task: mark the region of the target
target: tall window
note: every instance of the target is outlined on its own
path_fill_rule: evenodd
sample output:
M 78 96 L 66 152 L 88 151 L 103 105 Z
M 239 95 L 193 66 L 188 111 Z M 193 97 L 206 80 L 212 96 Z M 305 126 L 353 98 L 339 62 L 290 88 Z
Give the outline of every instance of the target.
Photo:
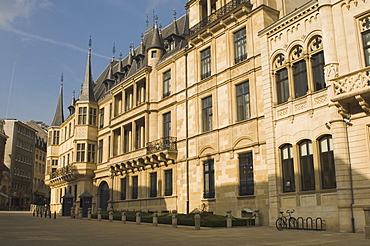
M 163 74 L 163 98 L 164 98 L 170 95 L 171 92 L 170 91 L 171 72 L 171 70 L 169 70 L 164 73 Z
M 131 195 L 132 199 L 137 199 L 138 197 L 138 176 L 133 176 L 132 179 L 132 193 Z
M 99 114 L 100 118 L 99 119 L 99 128 L 103 128 L 104 126 L 104 108 L 101 108 Z
M 204 198 L 214 198 L 215 196 L 215 189 L 214 170 L 214 161 L 215 160 L 211 159 L 209 160 L 208 160 L 203 163 L 204 169 Z
M 53 145 L 59 145 L 60 132 L 56 130 L 54 131 L 53 132 Z
M 150 173 L 150 197 L 156 197 L 157 195 L 157 174 L 155 171 L 154 173 Z
M 240 180 L 239 191 L 239 195 L 253 195 L 254 193 L 254 180 L 253 161 L 253 157 L 252 152 L 247 152 L 249 153 L 244 153 L 239 155 L 239 166 Z
M 324 60 L 324 55 L 323 51 L 311 55 L 313 56 L 311 57 L 312 63 L 312 70 L 314 86 L 314 90 L 317 91 L 325 88 L 326 87 L 325 83 L 324 70 L 325 61 Z
M 132 86 L 130 87 L 129 88 L 125 90 L 125 111 L 126 111 L 130 110 L 133 106 L 133 90 Z
M 136 135 L 135 144 L 135 149 L 139 149 L 144 147 L 145 127 L 144 128 L 145 123 L 145 119 L 143 118 L 142 118 L 136 121 L 136 132 L 135 137 Z
M 288 70 L 285 68 L 276 71 L 276 78 L 278 102 L 279 104 L 282 103 L 287 102 L 289 97 L 289 91 L 288 74 Z
M 165 181 L 165 190 L 164 195 L 167 196 L 172 196 L 173 188 L 172 189 L 173 185 L 172 169 L 168 169 L 170 170 L 166 170 L 164 171 Z
M 250 100 L 249 85 L 249 81 L 244 82 L 236 86 L 236 91 L 237 111 L 237 120 L 240 121 L 245 120 L 250 118 Z
M 137 83 L 137 105 L 140 105 L 146 101 L 146 85 L 145 80 L 143 80 Z
M 210 76 L 211 76 L 211 51 L 210 47 L 202 51 L 201 52 L 201 79 L 204 79 Z
M 301 60 L 293 64 L 293 74 L 295 93 L 295 98 L 299 98 L 300 97 L 305 96 L 308 90 L 307 71 L 306 65 L 306 61 L 305 60 Z
M 103 140 L 99 140 L 98 145 L 98 163 L 102 163 L 103 161 Z
M 76 162 L 84 162 L 85 160 L 85 145 L 84 143 L 82 144 L 77 144 L 76 158 Z
M 288 144 L 287 144 L 281 147 L 282 172 L 283 192 L 294 192 L 295 190 L 294 166 L 292 150 L 292 145 Z
M 323 189 L 327 189 L 336 188 L 336 180 L 335 165 L 334 160 L 333 145 L 332 136 L 330 135 L 325 135 L 319 139 L 320 151 L 321 176 L 322 187 Z
M 127 153 L 131 151 L 132 149 L 131 142 L 132 144 L 132 125 L 131 123 L 125 126 L 124 127 L 124 153 Z
M 166 138 L 170 137 L 171 133 L 171 112 L 169 112 L 164 114 L 163 115 L 163 137 Z
M 89 124 L 95 126 L 97 125 L 97 109 L 93 108 L 90 108 L 89 111 Z
M 127 186 L 126 188 L 127 182 L 126 178 L 127 177 L 121 179 L 121 190 L 120 199 L 122 200 L 126 200 L 126 190 Z
M 366 66 L 370 66 L 370 29 L 367 30 L 363 32 L 362 33 L 363 47 L 365 60 L 365 64 Z M 369 27 L 367 28 L 370 28 L 370 26 L 368 23 Z M 369 16 L 368 19 L 369 21 Z
M 204 132 L 212 130 L 212 120 L 213 116 L 212 109 L 212 96 L 210 96 L 203 99 L 202 100 L 202 131 Z
M 87 157 L 87 162 L 92 163 L 96 162 L 95 161 L 95 145 L 93 144 L 88 144 Z
M 83 125 L 87 124 L 87 107 L 79 107 L 78 119 L 78 123 L 79 125 Z
M 302 189 L 303 191 L 310 190 L 314 190 L 315 188 L 315 183 L 314 170 L 313 159 L 312 142 L 309 140 L 305 140 L 299 144 L 299 148 L 301 172 L 301 177 Z
M 244 28 L 234 33 L 234 50 L 235 64 L 236 64 L 246 59 L 247 59 L 246 44 L 246 28 Z

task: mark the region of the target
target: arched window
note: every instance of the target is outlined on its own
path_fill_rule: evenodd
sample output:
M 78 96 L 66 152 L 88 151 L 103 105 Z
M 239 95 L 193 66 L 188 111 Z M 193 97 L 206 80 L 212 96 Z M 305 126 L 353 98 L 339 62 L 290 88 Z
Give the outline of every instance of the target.
M 324 74 L 324 64 L 325 66 L 323 47 L 322 38 L 319 36 L 314 36 L 309 43 L 309 49 L 311 61 L 312 76 L 314 91 L 317 91 L 325 88 L 326 86 Z
M 306 64 L 306 60 L 304 59 L 302 46 L 301 46 L 296 45 L 293 49 L 290 57 L 293 63 L 292 67 L 294 84 L 294 88 L 295 98 L 298 98 L 306 95 L 308 90 L 307 68 Z
M 282 174 L 283 188 L 283 192 L 294 192 L 295 190 L 294 166 L 292 149 L 292 145 L 290 144 L 285 144 L 280 148 L 282 165 Z
M 325 189 L 329 189 L 336 188 L 336 180 L 335 167 L 334 160 L 333 145 L 332 136 L 330 135 L 326 135 L 318 139 L 319 143 L 320 158 L 321 170 L 321 176 L 322 188 Z
M 100 195 L 100 207 L 103 211 L 107 211 L 108 206 L 108 202 L 110 198 L 110 192 L 108 184 L 105 181 L 101 183 L 99 187 Z
M 299 145 L 300 166 L 301 168 L 301 181 L 302 189 L 303 191 L 310 190 L 314 190 L 315 188 L 315 181 L 314 170 L 313 159 L 312 142 L 309 140 L 303 140 Z
M 282 103 L 287 102 L 289 98 L 289 86 L 288 75 L 288 71 L 286 67 L 283 67 L 285 63 L 285 57 L 283 54 L 279 54 L 275 59 L 274 63 L 274 67 L 276 70 L 275 74 L 277 93 L 277 100 L 279 104 Z

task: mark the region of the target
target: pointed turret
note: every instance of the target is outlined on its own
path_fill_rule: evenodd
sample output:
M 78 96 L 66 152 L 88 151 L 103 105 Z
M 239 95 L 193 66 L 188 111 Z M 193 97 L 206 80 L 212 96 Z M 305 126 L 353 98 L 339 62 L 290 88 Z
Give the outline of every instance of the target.
M 51 126 L 60 126 L 64 121 L 63 104 L 63 85 L 61 82 L 60 88 L 59 97 L 55 113 L 54 118 L 52 122 Z M 63 74 L 62 76 L 62 83 L 63 81 Z
M 71 103 L 68 107 L 69 112 L 70 110 L 70 115 L 73 115 L 75 112 L 75 105 L 76 101 L 75 96 L 75 91 L 73 91 L 73 94 Z
M 85 77 L 81 92 L 80 96 L 79 97 L 79 102 L 83 102 L 96 103 L 96 101 L 93 90 L 93 84 L 91 68 L 91 38 L 90 36 L 89 45 L 88 56 L 86 68 Z
M 152 39 L 150 44 L 149 45 L 148 50 L 153 49 L 157 49 L 164 50 L 164 45 L 161 36 L 159 32 L 158 26 L 155 24 L 154 26 Z

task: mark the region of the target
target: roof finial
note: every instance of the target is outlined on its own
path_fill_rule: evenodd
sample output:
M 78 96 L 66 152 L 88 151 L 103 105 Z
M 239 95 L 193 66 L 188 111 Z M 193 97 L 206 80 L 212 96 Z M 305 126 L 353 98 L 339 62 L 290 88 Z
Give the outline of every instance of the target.
M 92 45 L 92 39 L 90 34 L 89 43 L 89 49 L 91 49 Z
M 149 24 L 149 16 L 147 11 L 146 27 L 148 28 Z
M 115 57 L 115 50 L 116 52 L 115 48 L 115 44 L 114 42 L 112 51 L 113 53 L 113 60 Z
M 119 56 L 120 56 L 120 60 L 122 60 L 122 55 L 123 57 L 122 52 L 121 50 Z
M 63 72 L 61 75 L 61 83 L 62 85 L 64 80 L 63 77 Z
M 174 14 L 174 19 L 176 22 L 176 17 L 177 13 L 175 8 L 174 11 L 173 16 Z

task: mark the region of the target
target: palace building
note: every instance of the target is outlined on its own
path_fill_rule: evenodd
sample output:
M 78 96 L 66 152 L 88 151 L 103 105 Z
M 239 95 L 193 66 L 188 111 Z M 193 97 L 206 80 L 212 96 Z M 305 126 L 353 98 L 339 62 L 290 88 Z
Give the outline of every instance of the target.
M 91 78 L 91 46 L 88 55 L 84 82 L 78 97 L 71 100 L 68 117 L 63 116 L 63 90 L 62 85 L 54 118 L 48 132 L 46 183 L 51 187 L 50 205 L 53 211 L 62 212 L 63 196 L 72 194 L 76 210 L 80 205 L 80 195 L 91 194 L 93 213 L 98 209 L 164 211 L 176 210 L 182 213 L 190 213 L 196 209 L 222 215 L 230 209 L 234 217 L 244 217 L 246 210 L 259 210 L 261 225 L 274 225 L 280 211 L 295 209 L 295 217 L 324 218 L 327 229 L 338 231 L 364 231 L 364 208 L 370 205 L 370 3 L 366 0 L 314 0 L 310 1 L 256 0 L 190 0 L 185 2 L 187 13 L 162 29 L 155 24 L 147 29 L 138 47 L 131 47 L 127 56 L 111 60 L 95 82 Z

